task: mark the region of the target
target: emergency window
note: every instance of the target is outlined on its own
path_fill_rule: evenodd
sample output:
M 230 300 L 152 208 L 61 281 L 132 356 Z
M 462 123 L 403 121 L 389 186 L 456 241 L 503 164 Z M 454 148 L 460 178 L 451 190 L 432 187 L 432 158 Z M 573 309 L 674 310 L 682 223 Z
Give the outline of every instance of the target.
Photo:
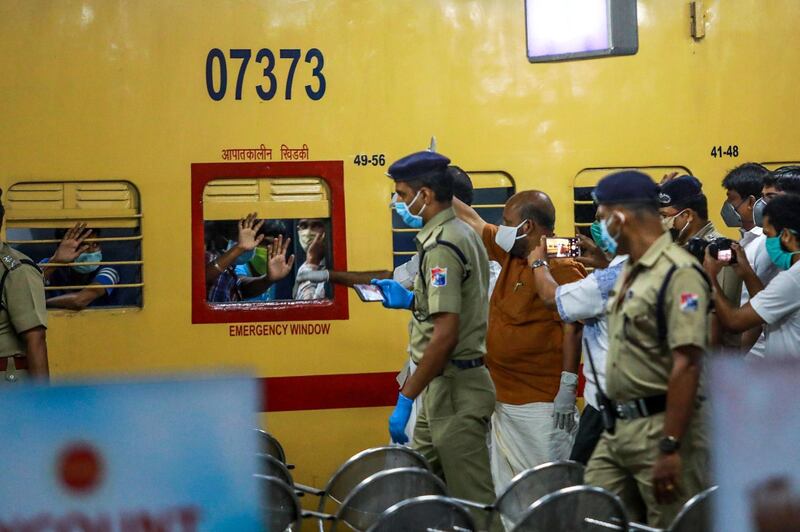
M 693 175 L 690 170 L 683 166 L 654 166 L 652 167 L 628 167 L 584 169 L 576 175 L 574 182 L 574 207 L 573 205 L 575 231 L 591 237 L 590 226 L 595 221 L 596 207 L 592 198 L 592 192 L 597 183 L 604 177 L 612 173 L 625 170 L 636 170 L 647 174 L 658 184 L 666 174 L 677 172 L 681 175 L 686 174 Z
M 288 302 L 309 302 L 330 301 L 335 297 L 330 283 L 299 280 L 297 274 L 323 271 L 331 266 L 331 248 L 330 191 L 324 180 L 316 177 L 269 178 L 213 180 L 206 184 L 203 193 L 204 243 L 207 263 L 212 265 L 207 269 L 206 302 L 212 305 L 271 305 Z M 251 213 L 255 213 L 255 220 L 251 221 L 261 242 L 256 248 L 238 256 L 231 266 L 219 265 L 229 250 L 238 244 L 240 232 L 239 223 Z M 294 262 L 286 276 L 276 281 L 269 280 L 269 267 L 275 240 L 289 242 L 285 257 L 287 264 L 281 266 L 288 269 L 288 261 L 293 257 Z
M 485 221 L 498 225 L 502 219 L 502 213 L 505 203 L 515 192 L 515 186 L 514 181 L 510 174 L 500 171 L 467 171 L 473 184 L 474 194 L 472 206 Z M 393 259 L 395 268 L 408 261 L 416 252 L 414 240 L 417 230 L 408 228 L 394 210 L 391 210 L 392 216 L 393 250 Z
M 4 195 L 6 242 L 40 264 L 45 274 L 47 307 L 64 309 L 138 307 L 143 305 L 141 213 L 140 195 L 134 184 L 124 181 L 82 181 L 78 182 L 24 182 L 13 184 Z M 84 224 L 91 235 L 85 239 L 82 252 L 56 253 L 62 240 L 76 224 Z

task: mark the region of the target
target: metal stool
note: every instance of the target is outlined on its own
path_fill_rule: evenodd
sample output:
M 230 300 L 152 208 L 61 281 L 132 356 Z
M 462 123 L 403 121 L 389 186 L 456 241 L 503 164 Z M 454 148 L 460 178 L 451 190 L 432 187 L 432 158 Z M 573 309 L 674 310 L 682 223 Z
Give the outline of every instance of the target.
M 528 510 L 523 514 L 513 529 L 513 532 L 550 532 L 560 530 L 568 530 L 572 532 L 585 532 L 603 530 L 613 530 L 626 531 L 628 522 L 625 511 L 619 498 L 613 494 L 601 488 L 583 485 L 564 488 L 541 498 L 532 504 Z
M 385 511 L 376 523 L 368 529 L 368 532 L 425 531 L 434 531 L 471 532 L 477 529 L 471 513 L 455 500 L 450 498 L 433 495 L 412 498 L 396 504 Z

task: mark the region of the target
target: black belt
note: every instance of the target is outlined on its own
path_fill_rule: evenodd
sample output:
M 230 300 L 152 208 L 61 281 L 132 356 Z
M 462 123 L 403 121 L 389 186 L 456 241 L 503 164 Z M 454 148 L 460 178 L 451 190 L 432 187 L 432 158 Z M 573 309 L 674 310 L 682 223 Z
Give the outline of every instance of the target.
M 483 357 L 480 357 L 467 360 L 459 360 L 453 359 L 449 362 L 459 369 L 463 370 L 475 368 L 483 366 L 485 362 Z
M 667 397 L 665 393 L 660 395 L 620 402 L 614 402 L 614 414 L 616 418 L 629 420 L 656 415 L 666 410 Z

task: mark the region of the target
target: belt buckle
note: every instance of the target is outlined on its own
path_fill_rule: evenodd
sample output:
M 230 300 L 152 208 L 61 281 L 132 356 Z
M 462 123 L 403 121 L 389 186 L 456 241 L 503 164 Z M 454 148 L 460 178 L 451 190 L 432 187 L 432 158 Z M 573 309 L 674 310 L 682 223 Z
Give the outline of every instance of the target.
M 634 419 L 638 416 L 635 408 L 628 402 L 623 403 L 617 403 L 617 411 L 621 419 Z

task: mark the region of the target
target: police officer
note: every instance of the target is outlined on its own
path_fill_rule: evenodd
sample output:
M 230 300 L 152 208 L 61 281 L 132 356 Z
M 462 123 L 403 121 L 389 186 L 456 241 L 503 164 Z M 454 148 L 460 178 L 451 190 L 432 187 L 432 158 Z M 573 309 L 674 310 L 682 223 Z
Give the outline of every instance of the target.
M 681 175 L 662 182 L 659 196 L 660 212 L 666 228 L 670 231 L 675 242 L 688 250 L 693 246 L 693 239 L 701 239 L 709 242 L 722 237 L 708 218 L 708 201 L 702 189 L 702 184 L 695 176 Z M 741 298 L 742 282 L 731 267 L 724 267 L 720 272 L 718 279 L 724 295 L 731 303 L 737 305 Z M 717 324 L 712 323 L 711 344 L 738 351 L 741 346 L 741 335 L 722 330 Z M 695 256 L 702 263 L 704 248 L 697 248 Z
M 27 373 L 36 378 L 46 380 L 49 374 L 47 357 L 46 334 L 47 316 L 45 302 L 44 284 L 41 272 L 31 259 L 2 242 L 0 246 L 0 333 L 0 386 L 19 382 Z M 4 218 L 4 208 L 0 202 L 0 226 Z
M 424 224 L 415 238 L 419 259 L 419 271 L 411 292 L 392 279 L 372 281 L 383 291 L 386 306 L 413 310 L 410 341 L 412 358 L 418 369 L 402 385 L 396 407 L 388 423 L 393 442 L 403 443 L 406 439 L 404 431 L 415 398 L 423 393 L 422 404 L 414 430 L 413 447 L 423 454 L 437 473 L 444 478 L 452 495 L 481 503 L 491 503 L 494 498 L 487 443 L 490 417 L 494 408 L 495 390 L 484 362 L 488 307 L 488 259 L 483 244 L 469 226 L 457 219 L 452 206 L 453 189 L 452 178 L 446 171 L 449 159 L 437 153 L 417 152 L 399 160 L 389 167 L 389 176 L 395 181 L 396 201 L 402 202 L 412 215 L 421 216 Z
M 639 521 L 646 517 L 648 524 L 666 529 L 687 500 L 707 486 L 707 446 L 702 398 L 699 391 L 702 356 L 707 346 L 710 287 L 693 256 L 673 243 L 670 235 L 665 232 L 658 210 L 658 186 L 646 175 L 633 170 L 609 175 L 601 180 L 594 193 L 604 246 L 613 254 L 629 254 L 629 259 L 608 298 L 609 340 L 605 392 L 612 403 L 603 406 L 608 424 L 588 465 L 585 476 L 586 483 L 606 488 L 620 496 L 633 519 Z M 615 415 L 615 427 L 611 422 L 610 413 Z

